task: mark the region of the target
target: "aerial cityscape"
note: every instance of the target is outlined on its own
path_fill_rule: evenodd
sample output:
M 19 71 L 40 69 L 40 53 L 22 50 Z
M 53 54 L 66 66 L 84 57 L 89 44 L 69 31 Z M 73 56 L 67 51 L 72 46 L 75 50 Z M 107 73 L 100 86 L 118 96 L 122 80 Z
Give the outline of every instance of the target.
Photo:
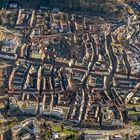
M 0 140 L 140 140 L 140 0 L 0 0 Z

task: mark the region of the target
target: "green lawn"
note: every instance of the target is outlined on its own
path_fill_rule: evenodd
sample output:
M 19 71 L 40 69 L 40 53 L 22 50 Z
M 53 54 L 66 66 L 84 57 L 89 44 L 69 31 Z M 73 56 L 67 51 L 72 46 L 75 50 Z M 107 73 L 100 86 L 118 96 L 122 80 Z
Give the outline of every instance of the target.
M 128 111 L 128 115 L 138 115 L 139 114 L 140 116 L 140 112 L 130 111 Z
M 53 130 L 58 133 L 61 132 L 61 126 L 57 124 L 51 124 L 51 126 L 52 130 Z
M 140 107 L 140 104 L 135 104 L 137 105 L 132 104 L 128 104 L 127 103 L 126 108 L 134 108 L 134 107 L 139 105 Z
M 52 130 L 53 130 L 58 133 L 62 133 L 64 134 L 65 135 L 69 135 L 73 134 L 73 135 L 78 133 L 78 131 L 67 127 L 68 128 L 64 127 L 64 128 L 63 132 L 62 132 L 61 127 L 61 125 L 57 124 L 51 124 L 51 126 Z
M 140 121 L 136 122 L 130 122 L 129 124 L 132 126 L 140 126 Z
M 64 134 L 69 135 L 73 134 L 73 135 L 78 133 L 78 131 L 68 128 L 67 128 L 65 129 L 64 130 Z
M 8 128 L 10 129 L 15 126 L 19 124 L 20 122 L 20 120 L 16 121 L 18 120 L 15 120 L 11 122 L 8 122 Z
M 127 103 L 126 108 L 132 108 L 136 106 L 132 104 L 128 104 Z
M 15 125 L 13 123 L 9 123 L 8 126 L 9 130 L 10 129 Z
M 25 104 L 23 104 L 22 107 L 24 109 L 26 109 L 28 106 Z
M 32 54 L 31 58 L 32 57 L 33 58 L 40 59 L 41 57 L 41 55 L 39 54 Z
M 0 89 L 3 88 L 4 84 L 3 82 L 0 82 Z

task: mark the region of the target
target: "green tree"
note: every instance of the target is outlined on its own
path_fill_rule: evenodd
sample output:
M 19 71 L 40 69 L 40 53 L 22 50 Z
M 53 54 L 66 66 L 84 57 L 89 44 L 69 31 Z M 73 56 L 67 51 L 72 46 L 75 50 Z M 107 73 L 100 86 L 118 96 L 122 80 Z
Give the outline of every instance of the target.
M 64 129 L 64 124 L 62 122 L 61 126 L 61 130 L 63 133 Z

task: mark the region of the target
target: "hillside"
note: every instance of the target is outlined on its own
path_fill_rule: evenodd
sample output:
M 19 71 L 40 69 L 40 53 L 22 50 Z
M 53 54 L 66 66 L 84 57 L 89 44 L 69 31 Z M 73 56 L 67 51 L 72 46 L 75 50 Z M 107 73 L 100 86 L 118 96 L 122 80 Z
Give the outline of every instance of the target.
M 119 0 L 10 0 L 10 2 L 14 2 L 18 3 L 21 7 L 38 8 L 40 6 L 53 7 L 57 7 L 61 9 L 62 10 L 67 11 L 71 11 L 86 12 L 98 14 L 102 14 L 121 16 L 121 13 L 123 13 L 122 9 L 117 5 L 119 4 L 117 3 L 122 2 L 122 0 L 121 1 Z M 0 7 L 3 7 L 3 5 L 6 5 L 8 0 L 0 0 Z M 127 3 L 131 0 L 123 0 L 124 3 L 125 2 Z

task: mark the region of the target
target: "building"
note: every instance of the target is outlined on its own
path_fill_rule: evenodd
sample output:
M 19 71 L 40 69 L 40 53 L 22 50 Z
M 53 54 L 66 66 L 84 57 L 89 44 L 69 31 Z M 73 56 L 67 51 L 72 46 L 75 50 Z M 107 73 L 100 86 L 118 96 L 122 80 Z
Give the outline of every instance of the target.
M 0 96 L 0 111 L 4 111 L 9 104 L 9 101 L 8 96 Z
M 109 136 L 107 136 L 100 134 L 85 134 L 85 140 L 109 140 Z
M 116 136 L 112 136 L 111 135 L 110 140 L 124 140 L 123 136 L 121 135 L 114 135 Z

